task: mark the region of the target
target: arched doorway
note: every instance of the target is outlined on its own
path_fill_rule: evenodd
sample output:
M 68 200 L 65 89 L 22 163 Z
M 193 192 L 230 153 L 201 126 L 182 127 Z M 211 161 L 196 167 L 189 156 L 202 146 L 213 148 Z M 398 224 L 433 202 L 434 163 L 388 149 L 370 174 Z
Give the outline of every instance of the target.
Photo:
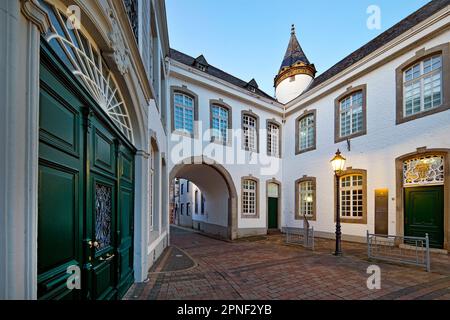
M 237 214 L 238 210 L 237 195 L 236 189 L 230 174 L 222 165 L 216 163 L 212 160 L 205 157 L 193 157 L 185 160 L 173 167 L 170 174 L 170 181 L 173 186 L 175 178 L 189 180 L 196 185 L 201 191 L 204 198 L 205 211 L 208 216 L 207 221 L 202 223 L 201 228 L 203 232 L 222 238 L 233 240 L 237 238 Z
M 434 149 L 420 148 L 415 152 L 404 155 L 396 159 L 396 167 L 397 185 L 396 189 L 397 201 L 396 219 L 397 223 L 397 234 L 408 236 L 417 236 L 424 237 L 427 233 L 430 238 L 430 247 L 449 249 L 450 211 L 450 172 L 449 167 L 450 149 Z
M 84 28 L 70 29 L 65 23 L 64 7 L 61 3 L 51 4 L 44 1 L 41 4 L 50 18 L 51 23 L 45 37 L 41 38 L 40 71 L 38 201 L 37 263 L 37 298 L 42 299 L 112 299 L 121 298 L 134 280 L 133 260 L 134 214 L 136 134 L 139 125 L 133 119 L 115 76 L 102 55 L 103 51 Z M 76 290 L 66 282 L 71 271 L 82 283 L 73 282 Z

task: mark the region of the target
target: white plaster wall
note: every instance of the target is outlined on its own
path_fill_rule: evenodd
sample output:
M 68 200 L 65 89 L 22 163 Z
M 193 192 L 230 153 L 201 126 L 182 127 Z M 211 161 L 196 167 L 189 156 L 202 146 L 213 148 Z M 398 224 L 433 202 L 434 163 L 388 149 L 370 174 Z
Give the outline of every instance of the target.
M 244 162 L 234 163 L 227 160 L 226 163 L 220 162 L 231 175 L 238 195 L 238 228 L 266 228 L 267 224 L 266 217 L 266 181 L 275 178 L 280 181 L 282 174 L 281 159 L 267 157 L 266 140 L 266 133 L 262 131 L 259 135 L 259 149 L 263 164 L 258 159 L 258 154 L 242 151 Z M 198 95 L 199 103 L 199 131 L 203 133 L 210 128 L 210 106 L 209 101 L 223 99 L 223 102 L 232 107 L 232 129 L 241 129 L 241 110 L 251 110 L 259 116 L 259 123 L 260 129 L 266 129 L 266 120 L 273 119 L 282 124 L 282 116 L 275 111 L 282 110 L 264 102 L 259 102 L 253 98 L 253 103 L 243 99 L 241 93 L 217 84 L 211 87 L 206 79 L 202 84 L 202 79 L 194 74 L 181 70 L 172 64 L 172 74 L 170 80 L 170 86 L 180 87 L 184 85 L 191 91 Z M 241 178 L 250 175 L 259 179 L 259 218 L 251 219 L 241 217 Z M 231 147 L 225 147 L 210 142 L 209 134 L 205 135 L 205 139 L 196 139 L 197 146 L 192 151 L 186 152 L 180 157 L 177 147 L 179 140 L 169 141 L 169 149 L 173 149 L 170 156 L 171 168 L 177 161 L 172 153 L 181 158 L 187 158 L 191 156 L 201 156 L 203 152 L 210 159 L 212 154 L 203 151 L 209 146 L 216 149 L 218 153 L 231 153 L 235 150 L 241 152 L 239 131 Z M 211 202 L 208 197 L 208 188 L 202 188 L 207 200 L 206 207 L 210 217 L 212 216 Z M 194 142 L 191 138 L 183 138 L 186 143 L 185 149 L 190 149 L 188 145 Z M 269 168 L 272 165 L 274 169 L 267 173 L 263 168 Z M 180 135 L 172 134 L 172 139 L 177 139 Z M 184 74 L 175 76 L 174 71 Z M 252 164 L 251 160 L 256 161 Z
M 396 125 L 396 86 L 395 69 L 405 61 L 414 56 L 416 51 L 424 46 L 420 47 L 386 64 L 352 83 L 353 87 L 367 83 L 367 134 L 351 140 L 351 151 L 347 151 L 347 142 L 334 144 L 334 100 L 345 91 L 349 84 L 329 94 L 306 108 L 306 110 L 317 109 L 317 150 L 295 156 L 295 139 L 284 139 L 285 155 L 283 162 L 284 168 L 289 168 L 283 174 L 283 201 L 285 205 L 283 216 L 287 225 L 301 227 L 303 222 L 294 220 L 295 200 L 294 181 L 304 175 L 317 177 L 317 221 L 311 223 L 317 231 L 334 232 L 334 180 L 330 160 L 338 147 L 347 159 L 346 167 L 367 170 L 367 209 L 368 215 L 367 224 L 342 224 L 343 234 L 365 236 L 366 229 L 374 233 L 374 198 L 375 189 L 389 188 L 389 234 L 396 234 L 396 224 L 401 222 L 396 220 L 396 202 L 395 159 L 402 155 L 416 151 L 418 147 L 437 148 L 450 148 L 450 111 L 446 111 L 398 125 Z M 450 32 L 448 31 L 426 43 L 425 49 L 449 42 Z M 295 132 L 295 120 L 304 110 L 288 115 L 286 126 L 287 132 Z
M 296 78 L 292 81 L 288 78 L 282 81 L 276 88 L 276 97 L 278 101 L 284 104 L 289 102 L 299 96 L 310 84 L 313 78 L 308 75 L 304 74 L 300 74 L 293 76 Z

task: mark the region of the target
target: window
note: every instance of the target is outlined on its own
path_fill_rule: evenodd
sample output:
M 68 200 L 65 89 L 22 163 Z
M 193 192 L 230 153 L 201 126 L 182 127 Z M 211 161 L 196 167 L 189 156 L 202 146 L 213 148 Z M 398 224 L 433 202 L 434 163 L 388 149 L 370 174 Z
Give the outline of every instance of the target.
M 253 217 L 257 218 L 258 216 L 257 204 L 258 200 L 258 182 L 253 178 L 242 178 L 242 215 L 245 217 Z
M 267 122 L 267 152 L 269 156 L 278 157 L 280 157 L 280 143 L 281 139 L 280 130 L 280 126 L 277 124 L 273 122 Z
M 340 137 L 345 137 L 359 132 L 363 130 L 362 101 L 362 91 L 358 91 L 344 99 L 340 102 L 339 116 L 340 122 Z
M 191 208 L 190 203 L 187 203 L 186 206 L 186 215 L 189 216 L 191 215 Z
M 201 194 L 201 214 L 204 215 L 205 211 L 205 196 L 204 198 L 203 194 Z
M 295 185 L 296 199 L 296 203 L 295 220 L 303 220 L 306 215 L 307 220 L 316 221 L 316 178 L 304 176 L 303 178 L 297 180 Z
M 450 45 L 447 43 L 427 50 L 422 49 L 417 52 L 415 56 L 404 63 L 396 69 L 397 93 L 397 116 L 396 123 L 399 124 L 449 109 L 450 107 L 450 98 L 445 93 L 450 92 L 450 83 L 448 76 L 450 72 Z
M 305 111 L 296 121 L 296 154 L 298 154 L 314 150 L 316 149 L 316 109 L 311 111 Z
M 343 222 L 352 223 L 359 223 L 364 224 L 367 222 L 366 211 L 366 203 L 367 199 L 366 190 L 366 174 L 365 170 L 358 170 L 352 169 L 344 172 L 344 174 L 339 178 L 340 190 L 339 200 L 340 202 L 340 215 Z
M 258 122 L 257 117 L 249 114 L 243 113 L 242 119 L 243 141 L 243 149 L 254 152 L 258 152 L 258 135 L 257 137 L 258 131 Z
M 190 181 L 186 181 L 186 193 L 189 193 L 190 185 Z
M 216 104 L 212 104 L 211 107 L 210 113 L 211 118 L 212 140 L 213 141 L 225 144 L 229 141 L 228 138 L 228 129 L 230 129 L 231 120 L 230 111 L 231 108 Z
M 416 64 L 404 71 L 404 86 L 403 90 L 404 94 L 404 116 L 406 117 L 438 107 L 442 104 L 442 59 L 441 55 L 435 55 L 437 56 L 430 57 Z
M 338 142 L 357 137 L 366 134 L 366 85 L 362 85 L 354 88 L 350 87 L 346 92 L 337 99 L 335 103 L 336 107 L 336 117 L 335 121 L 336 125 L 335 134 L 335 142 Z
M 183 215 L 184 213 L 184 204 L 181 204 L 180 214 Z
M 149 231 L 153 231 L 154 225 L 154 201 L 155 169 L 155 151 L 152 145 L 150 145 L 149 166 L 148 190 L 148 197 L 149 227 Z
M 195 126 L 195 122 L 198 118 L 198 97 L 191 91 L 184 87 L 171 87 L 172 105 L 172 131 L 184 135 L 191 137 L 196 137 Z
M 198 192 L 196 189 L 195 193 L 194 198 L 195 196 L 194 200 L 195 208 L 195 214 L 198 214 Z
M 186 95 L 180 93 L 176 93 L 174 98 L 175 102 L 175 130 L 180 131 L 185 131 L 193 135 L 194 110 L 194 103 L 192 98 Z

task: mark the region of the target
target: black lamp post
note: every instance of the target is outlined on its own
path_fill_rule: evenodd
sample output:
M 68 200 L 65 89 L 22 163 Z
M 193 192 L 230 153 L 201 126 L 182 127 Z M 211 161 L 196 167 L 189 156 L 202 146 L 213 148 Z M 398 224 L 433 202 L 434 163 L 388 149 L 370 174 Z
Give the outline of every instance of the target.
M 340 176 L 345 167 L 345 163 L 346 159 L 342 156 L 340 150 L 338 149 L 335 155 L 331 161 L 332 168 L 335 174 L 336 190 L 336 247 L 334 255 L 338 256 L 342 256 L 341 241 L 341 235 L 340 212 Z

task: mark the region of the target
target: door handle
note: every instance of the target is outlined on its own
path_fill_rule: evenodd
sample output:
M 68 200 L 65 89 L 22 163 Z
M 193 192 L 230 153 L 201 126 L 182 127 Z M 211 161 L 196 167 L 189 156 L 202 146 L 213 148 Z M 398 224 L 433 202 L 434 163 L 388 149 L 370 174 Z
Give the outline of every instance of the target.
M 99 258 L 100 261 L 109 261 L 115 257 L 115 254 L 110 255 L 108 254 L 107 253 L 107 257 L 106 259 L 102 257 Z
M 88 244 L 90 248 L 94 248 L 92 247 L 98 248 L 100 244 L 99 243 L 98 241 L 89 241 Z

